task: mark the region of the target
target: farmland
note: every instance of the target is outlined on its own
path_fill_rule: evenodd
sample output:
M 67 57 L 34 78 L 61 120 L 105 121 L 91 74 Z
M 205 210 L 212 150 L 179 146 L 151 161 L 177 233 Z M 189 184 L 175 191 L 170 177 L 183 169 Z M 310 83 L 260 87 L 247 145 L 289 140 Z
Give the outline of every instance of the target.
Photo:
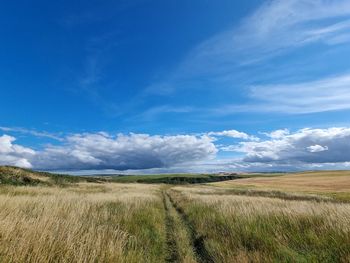
M 123 182 L 106 179 L 78 177 L 72 178 L 68 176 L 59 180 L 52 175 L 20 170 L 6 168 L 3 172 L 2 178 L 7 178 L 0 184 L 0 262 L 350 262 L 350 223 L 349 172 L 315 172 L 270 176 L 254 176 L 232 180 L 197 184 L 191 183 L 183 184 L 150 182 L 142 183 L 129 179 Z M 192 179 L 195 175 L 180 175 Z M 158 175 L 150 178 L 168 178 Z

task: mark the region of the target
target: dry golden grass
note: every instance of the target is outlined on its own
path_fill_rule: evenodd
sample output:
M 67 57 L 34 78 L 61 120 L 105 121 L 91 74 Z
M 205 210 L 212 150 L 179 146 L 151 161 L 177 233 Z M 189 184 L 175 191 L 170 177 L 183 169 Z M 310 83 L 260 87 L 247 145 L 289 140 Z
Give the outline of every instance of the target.
M 195 230 L 198 237 L 205 237 L 204 244 L 208 254 L 213 262 L 349 262 L 350 258 L 350 204 L 328 202 L 293 200 L 287 200 L 279 198 L 275 198 L 226 194 L 219 187 L 175 187 L 170 190 L 170 194 L 177 207 L 182 210 Z
M 76 182 L 59 186 L 47 185 L 26 186 L 0 185 L 0 262 L 187 262 L 350 262 L 350 203 L 339 202 L 331 196 L 320 196 L 325 193 L 334 193 L 349 194 L 348 183 L 350 173 L 326 172 L 322 173 L 306 173 L 270 178 L 254 178 L 202 185 L 180 186 L 175 187 L 146 184 Z
M 148 185 L 126 185 L 108 184 L 102 186 L 97 184 L 82 184 L 74 187 L 65 188 L 43 187 L 5 187 L 0 192 L 0 262 L 7 262 L 145 262 L 152 262 L 163 257 L 164 229 L 164 217 L 162 203 L 157 187 Z
M 254 188 L 272 190 L 278 190 L 302 192 L 316 192 L 331 193 L 350 192 L 350 171 L 323 171 L 321 172 L 307 172 L 291 174 L 274 177 L 258 177 L 234 180 L 216 183 L 211 184 L 222 187 L 235 187 Z
M 322 203 L 309 201 L 291 200 L 285 200 L 277 198 L 246 196 L 227 194 L 215 194 L 216 188 L 207 188 L 206 193 L 210 190 L 211 195 L 203 194 L 203 190 L 199 192 L 200 188 L 184 187 L 176 187 L 172 189 L 181 192 L 184 198 L 192 201 L 190 202 L 198 202 L 215 207 L 219 211 L 224 214 L 241 215 L 245 217 L 251 217 L 257 215 L 255 214 L 266 215 L 276 213 L 281 213 L 292 216 L 307 215 L 311 214 L 324 217 L 328 220 L 330 225 L 338 226 L 344 230 L 350 232 L 350 204 L 335 203 L 329 202 Z

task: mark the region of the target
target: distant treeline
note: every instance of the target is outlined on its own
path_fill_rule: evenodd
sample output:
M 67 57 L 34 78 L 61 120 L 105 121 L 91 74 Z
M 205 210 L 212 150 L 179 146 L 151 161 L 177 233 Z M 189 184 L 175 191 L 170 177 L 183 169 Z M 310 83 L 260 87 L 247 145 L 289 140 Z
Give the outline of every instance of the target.
M 157 184 L 155 183 L 174 184 L 191 184 L 206 183 L 224 181 L 228 180 L 232 180 L 241 178 L 240 176 L 236 175 L 224 175 L 222 176 L 210 175 L 206 177 L 186 177 L 182 176 L 176 177 L 172 177 L 152 178 L 148 178 L 140 179 L 136 180 L 136 182 L 141 183 L 152 183 Z

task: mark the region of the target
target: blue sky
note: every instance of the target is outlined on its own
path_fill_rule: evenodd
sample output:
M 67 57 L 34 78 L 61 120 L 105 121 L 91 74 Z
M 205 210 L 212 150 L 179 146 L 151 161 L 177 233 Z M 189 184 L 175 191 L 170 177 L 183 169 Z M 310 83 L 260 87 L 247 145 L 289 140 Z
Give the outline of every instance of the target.
M 116 170 L 127 172 L 219 171 L 256 170 L 347 169 L 350 161 L 339 153 L 350 153 L 350 1 L 334 0 L 209 1 L 178 1 L 125 0 L 117 1 L 14 1 L 0 4 L 0 95 L 0 164 L 17 165 L 36 169 L 77 171 Z

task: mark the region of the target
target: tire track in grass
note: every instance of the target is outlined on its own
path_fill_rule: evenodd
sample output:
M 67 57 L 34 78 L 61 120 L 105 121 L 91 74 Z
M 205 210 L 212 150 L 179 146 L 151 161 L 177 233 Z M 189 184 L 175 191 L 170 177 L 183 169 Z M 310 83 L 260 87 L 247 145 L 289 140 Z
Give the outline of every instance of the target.
M 165 194 L 163 192 L 163 200 L 165 211 L 165 218 L 166 238 L 166 249 L 167 251 L 165 261 L 168 262 L 178 262 L 179 260 L 179 255 L 177 247 L 176 240 L 174 234 L 174 224 L 175 224 L 174 220 L 171 215 L 171 210 L 170 212 L 171 207 L 169 206 L 168 201 Z
M 182 231 L 186 232 L 187 236 L 187 241 L 182 243 L 187 243 L 187 246 L 189 246 L 193 252 L 193 257 L 194 261 L 179 261 L 182 262 L 196 262 L 211 263 L 215 263 L 206 249 L 204 243 L 204 237 L 198 234 L 193 226 L 188 219 L 187 216 L 181 208 L 177 206 L 169 194 L 170 193 L 165 193 L 164 196 L 165 199 L 168 200 L 169 204 L 176 215 L 181 225 Z
M 199 261 L 196 258 L 195 249 L 192 244 L 191 237 L 186 225 L 183 221 L 180 214 L 177 211 L 170 199 L 168 195 L 164 190 L 163 195 L 163 199 L 165 211 L 166 237 L 166 243 L 167 251 L 166 262 L 175 262 L 194 263 Z

